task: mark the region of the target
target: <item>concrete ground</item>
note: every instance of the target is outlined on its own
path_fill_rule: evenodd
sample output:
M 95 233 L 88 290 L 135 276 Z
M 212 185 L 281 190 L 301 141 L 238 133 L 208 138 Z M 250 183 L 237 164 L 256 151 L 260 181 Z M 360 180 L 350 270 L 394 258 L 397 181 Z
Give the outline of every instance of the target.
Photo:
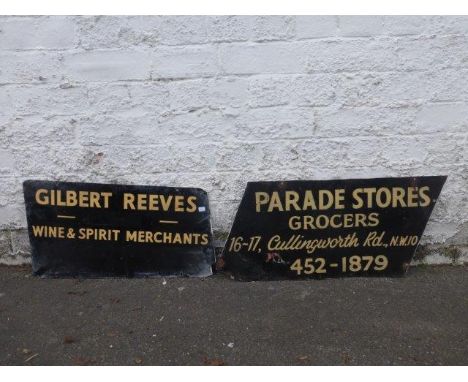
M 223 275 L 202 279 L 42 279 L 31 276 L 29 269 L 0 267 L 0 364 L 16 365 L 323 365 L 468 365 L 468 267 L 413 267 L 405 278 L 350 278 L 313 281 L 236 282 Z

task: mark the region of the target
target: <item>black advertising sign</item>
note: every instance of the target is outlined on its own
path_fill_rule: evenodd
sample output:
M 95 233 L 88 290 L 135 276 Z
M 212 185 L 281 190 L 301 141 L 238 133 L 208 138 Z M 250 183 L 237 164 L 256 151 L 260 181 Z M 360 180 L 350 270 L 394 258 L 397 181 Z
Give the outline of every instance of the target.
M 224 268 L 239 279 L 252 280 L 282 278 L 296 278 L 361 275 L 401 275 L 406 271 L 446 179 L 445 176 L 311 181 L 250 182 L 247 186 L 223 252 Z
M 153 275 L 211 276 L 214 257 L 207 192 L 197 188 L 185 188 L 41 181 L 25 181 L 23 185 L 30 241 L 32 248 L 33 270 L 35 274 L 51 276 L 120 276 L 135 277 Z

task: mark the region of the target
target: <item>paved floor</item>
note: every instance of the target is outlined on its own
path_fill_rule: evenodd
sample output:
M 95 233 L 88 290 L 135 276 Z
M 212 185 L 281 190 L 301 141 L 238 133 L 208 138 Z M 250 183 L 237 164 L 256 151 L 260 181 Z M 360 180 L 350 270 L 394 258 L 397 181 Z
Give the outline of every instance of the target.
M 324 364 L 351 365 L 468 364 L 468 267 L 421 267 L 412 269 L 405 278 L 354 278 L 313 281 L 237 282 L 221 275 L 205 279 L 109 279 L 87 280 L 65 279 L 42 279 L 31 276 L 28 269 L 0 267 L 0 364 L 27 365 L 156 365 L 251 365 L 310 365 Z

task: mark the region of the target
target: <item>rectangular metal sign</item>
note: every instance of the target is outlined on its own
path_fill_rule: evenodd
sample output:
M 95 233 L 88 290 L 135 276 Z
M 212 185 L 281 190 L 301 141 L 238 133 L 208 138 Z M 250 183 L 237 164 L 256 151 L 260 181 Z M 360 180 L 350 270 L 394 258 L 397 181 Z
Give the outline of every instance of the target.
M 51 276 L 135 276 L 160 275 L 211 276 L 214 254 L 207 192 L 200 189 L 107 184 L 36 181 L 30 180 L 23 183 L 29 234 L 32 250 L 33 270 L 35 274 Z
M 239 279 L 252 280 L 278 278 L 296 278 L 363 275 L 402 275 L 407 269 L 445 181 L 445 176 L 416 177 L 314 181 L 251 182 L 247 186 L 223 252 L 222 259 L 226 270 Z

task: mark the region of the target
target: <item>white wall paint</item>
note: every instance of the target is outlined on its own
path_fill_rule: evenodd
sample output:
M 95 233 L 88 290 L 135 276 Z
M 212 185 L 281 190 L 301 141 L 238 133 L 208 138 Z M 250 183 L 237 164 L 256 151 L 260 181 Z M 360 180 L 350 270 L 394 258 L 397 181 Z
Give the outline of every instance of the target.
M 47 179 L 202 187 L 210 193 L 214 231 L 228 232 L 247 180 L 317 179 L 448 174 L 449 178 L 421 242 L 428 244 L 452 244 L 464 247 L 468 241 L 468 17 L 336 17 L 330 16 L 308 17 L 183 17 L 0 17 L 0 264 L 28 261 L 25 216 L 21 184 L 24 179 Z

